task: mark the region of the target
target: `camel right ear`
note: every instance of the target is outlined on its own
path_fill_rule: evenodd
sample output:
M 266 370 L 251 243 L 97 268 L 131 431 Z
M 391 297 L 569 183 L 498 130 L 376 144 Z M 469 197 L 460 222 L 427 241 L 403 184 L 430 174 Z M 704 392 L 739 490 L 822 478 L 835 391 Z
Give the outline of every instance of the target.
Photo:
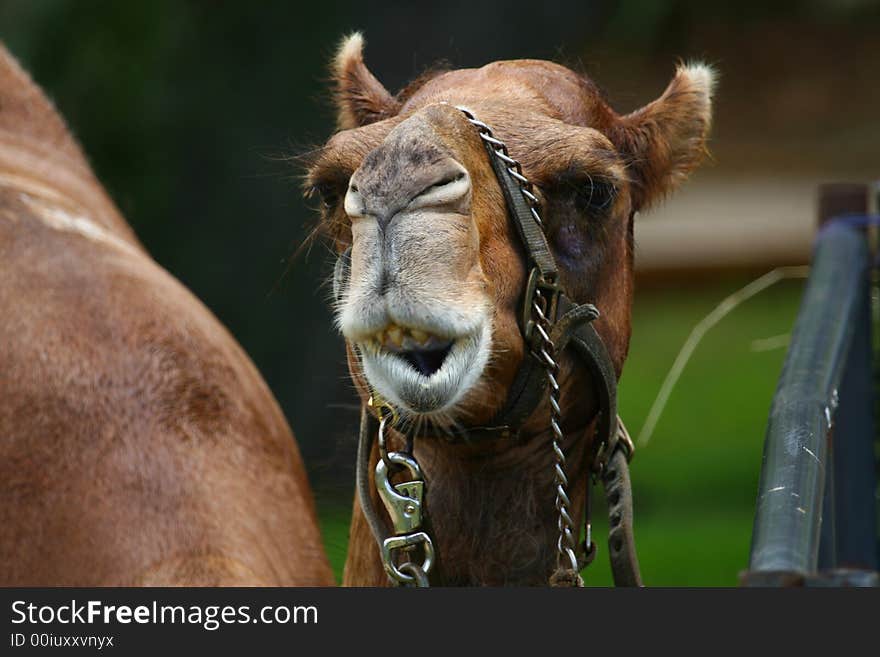
M 684 181 L 706 153 L 706 143 L 711 122 L 712 98 L 717 75 L 709 65 L 695 64 L 679 66 L 673 79 L 660 97 L 642 108 L 621 118 L 620 129 L 615 135 L 618 147 L 630 160 L 629 168 L 635 183 L 634 204 L 637 209 L 647 207 L 667 194 Z
M 340 130 L 356 128 L 394 116 L 399 110 L 400 104 L 384 87 L 367 68 L 363 61 L 362 51 L 364 42 L 362 35 L 356 32 L 343 39 L 333 64 L 333 76 L 335 88 L 335 100 L 337 108 L 337 125 Z

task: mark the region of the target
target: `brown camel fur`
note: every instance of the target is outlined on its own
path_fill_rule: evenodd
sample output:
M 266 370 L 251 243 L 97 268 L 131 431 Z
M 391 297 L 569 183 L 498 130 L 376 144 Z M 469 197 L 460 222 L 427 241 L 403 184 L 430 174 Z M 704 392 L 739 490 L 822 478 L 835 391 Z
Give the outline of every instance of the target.
M 319 535 L 312 497 L 296 445 L 280 408 L 249 358 L 205 306 L 151 259 L 102 188 L 55 108 L 0 44 L 0 586 L 229 585 L 323 585 L 333 583 Z

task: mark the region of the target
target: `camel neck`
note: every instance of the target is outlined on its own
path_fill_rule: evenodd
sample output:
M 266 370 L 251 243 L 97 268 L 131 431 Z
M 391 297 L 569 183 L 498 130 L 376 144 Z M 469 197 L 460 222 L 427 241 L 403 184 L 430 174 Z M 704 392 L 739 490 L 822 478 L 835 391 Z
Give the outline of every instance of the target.
M 439 557 L 436 579 L 446 585 L 545 585 L 556 566 L 557 514 L 555 506 L 554 459 L 549 432 L 536 435 L 521 443 L 499 448 L 493 453 L 463 449 L 434 440 L 415 441 L 415 453 L 427 480 L 427 506 L 431 533 L 436 545 Z M 582 516 L 589 472 L 586 456 L 586 441 L 582 432 L 566 440 L 567 472 L 574 519 Z

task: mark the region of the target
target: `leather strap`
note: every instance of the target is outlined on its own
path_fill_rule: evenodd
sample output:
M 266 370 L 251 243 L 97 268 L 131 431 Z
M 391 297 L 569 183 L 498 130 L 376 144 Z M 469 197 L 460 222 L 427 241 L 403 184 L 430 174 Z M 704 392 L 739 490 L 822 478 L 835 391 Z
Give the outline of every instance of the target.
M 529 262 L 529 268 L 537 268 L 542 278 L 548 282 L 555 282 L 558 274 L 557 266 L 542 228 L 533 217 L 531 211 L 522 194 L 519 185 L 509 172 L 503 161 L 496 156 L 495 149 L 487 142 L 481 140 L 488 154 L 488 158 L 503 192 L 510 215 L 524 246 Z
M 391 534 L 387 529 L 384 522 L 380 517 L 372 494 L 370 464 L 373 441 L 373 437 L 378 429 L 378 423 L 373 416 L 367 409 L 366 405 L 362 405 L 361 411 L 356 469 L 356 488 L 362 510 L 376 542 L 380 547 Z
M 614 582 L 617 587 L 642 587 L 642 583 L 633 530 L 633 504 L 631 484 L 627 455 L 620 445 L 611 454 L 602 474 L 602 481 L 608 506 L 609 528 L 608 542 L 610 562 Z
M 580 322 L 573 330 L 570 340 L 575 352 L 586 366 L 592 381 L 599 414 L 597 427 L 593 442 L 594 455 L 593 470 L 602 464 L 595 461 L 601 455 L 601 450 L 606 450 L 613 444 L 617 431 L 617 379 L 615 369 L 602 340 L 591 323 Z M 559 321 L 564 322 L 568 316 L 572 314 L 572 321 L 576 321 L 584 306 L 576 306 Z

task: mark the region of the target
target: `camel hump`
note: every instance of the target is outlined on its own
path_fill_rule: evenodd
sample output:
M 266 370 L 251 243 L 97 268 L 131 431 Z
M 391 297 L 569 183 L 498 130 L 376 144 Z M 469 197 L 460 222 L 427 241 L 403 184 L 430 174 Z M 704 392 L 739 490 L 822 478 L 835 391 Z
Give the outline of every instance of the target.
M 105 230 L 139 248 L 136 236 L 94 174 L 83 151 L 54 105 L 0 40 L 0 171 L 7 182 L 14 178 L 16 186 L 40 190 L 50 189 L 50 197 L 60 196 L 87 214 Z
M 1 41 L 0 44 L 0 133 L 7 135 L 14 135 L 53 150 L 70 162 L 89 169 L 87 161 L 79 145 L 74 138 L 66 123 L 51 101 L 42 90 L 31 78 Z

